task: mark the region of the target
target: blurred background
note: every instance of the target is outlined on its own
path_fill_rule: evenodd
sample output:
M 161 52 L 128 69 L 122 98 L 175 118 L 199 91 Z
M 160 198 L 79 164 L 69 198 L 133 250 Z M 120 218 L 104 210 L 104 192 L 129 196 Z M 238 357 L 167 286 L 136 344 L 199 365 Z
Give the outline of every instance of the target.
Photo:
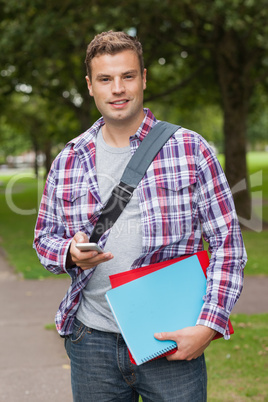
M 40 265 L 32 249 L 34 225 L 45 179 L 53 159 L 65 143 L 90 127 L 99 116 L 93 101 L 89 96 L 85 80 L 86 71 L 84 62 L 87 45 L 97 33 L 109 30 L 123 30 L 138 38 L 143 43 L 145 66 L 149 72 L 144 105 L 150 108 L 158 119 L 167 120 L 198 132 L 211 144 L 225 170 L 234 198 L 249 258 L 245 273 L 249 276 L 268 276 L 267 257 L 268 223 L 268 0 L 113 0 L 47 0 L 0 0 L 0 219 L 0 245 L 10 263 L 21 277 L 27 279 L 41 279 L 50 276 Z M 236 398 L 227 400 L 267 400 L 267 390 L 261 380 L 249 389 L 250 372 L 242 375 L 247 379 L 239 391 L 234 387 Z M 263 331 L 266 324 L 266 337 L 261 338 L 260 349 L 254 350 L 261 372 L 268 367 L 267 315 L 258 315 L 257 320 Z M 210 394 L 222 392 L 218 381 Z M 238 317 L 239 325 L 251 319 Z M 223 380 L 228 382 L 227 369 Z

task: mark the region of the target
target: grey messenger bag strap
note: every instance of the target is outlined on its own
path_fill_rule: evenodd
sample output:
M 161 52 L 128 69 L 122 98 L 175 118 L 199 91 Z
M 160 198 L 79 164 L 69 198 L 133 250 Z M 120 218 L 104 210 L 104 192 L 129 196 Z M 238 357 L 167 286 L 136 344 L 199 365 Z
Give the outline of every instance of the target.
M 97 243 L 103 233 L 112 227 L 130 200 L 136 187 L 142 179 L 153 160 L 163 146 L 168 140 L 180 127 L 171 123 L 160 121 L 152 128 L 143 140 L 129 162 L 124 171 L 119 184 L 114 188 L 110 197 L 95 226 L 89 241 Z

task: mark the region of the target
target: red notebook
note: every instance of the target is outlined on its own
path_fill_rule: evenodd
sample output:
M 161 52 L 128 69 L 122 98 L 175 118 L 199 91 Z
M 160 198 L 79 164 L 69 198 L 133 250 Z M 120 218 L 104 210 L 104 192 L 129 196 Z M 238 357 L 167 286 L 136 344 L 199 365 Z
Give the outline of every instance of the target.
M 176 262 L 184 259 L 189 257 L 189 255 L 184 256 L 165 261 L 153 264 L 139 268 L 112 275 L 109 277 L 112 288 L 115 288 L 136 279 L 170 265 Z M 206 273 L 206 269 L 209 265 L 209 259 L 207 251 L 196 252 L 195 254 L 198 258 L 203 271 L 205 276 L 207 277 Z M 233 328 L 230 319 L 228 323 L 230 334 L 235 333 Z M 163 357 L 169 354 L 175 353 L 176 349 L 168 352 L 162 355 L 157 357 L 158 358 Z M 222 337 L 224 335 L 217 333 L 213 340 L 217 339 Z M 133 364 L 136 364 L 135 361 L 129 352 L 130 359 Z

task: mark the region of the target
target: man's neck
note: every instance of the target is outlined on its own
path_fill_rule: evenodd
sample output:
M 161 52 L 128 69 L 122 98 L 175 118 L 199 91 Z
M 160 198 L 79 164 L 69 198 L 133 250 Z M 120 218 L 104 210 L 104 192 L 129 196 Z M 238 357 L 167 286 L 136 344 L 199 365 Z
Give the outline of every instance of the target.
M 142 119 L 137 120 L 132 123 L 134 124 L 130 124 L 126 125 L 125 123 L 119 124 L 114 125 L 109 122 L 105 122 L 105 126 L 102 126 L 102 131 L 103 137 L 106 143 L 111 146 L 113 147 L 122 148 L 128 146 L 129 146 L 129 138 L 134 135 L 137 131 L 144 118 L 144 114 L 143 113 Z

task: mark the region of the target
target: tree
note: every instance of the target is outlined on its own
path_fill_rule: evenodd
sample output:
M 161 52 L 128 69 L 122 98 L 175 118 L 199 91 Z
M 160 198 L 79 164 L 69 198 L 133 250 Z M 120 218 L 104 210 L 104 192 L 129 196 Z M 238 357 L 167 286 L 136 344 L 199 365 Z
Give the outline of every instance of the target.
M 199 109 L 206 105 L 219 105 L 223 110 L 226 165 L 226 174 L 231 187 L 247 177 L 246 154 L 246 133 L 248 117 L 252 110 L 256 87 L 265 84 L 267 76 L 267 46 L 268 42 L 267 13 L 267 0 L 201 0 L 183 0 L 179 2 L 168 0 L 128 0 L 127 4 L 121 0 L 114 0 L 112 4 L 103 0 L 61 0 L 44 2 L 40 0 L 26 0 L 19 2 L 12 0 L 0 0 L 0 4 L 4 17 L 0 25 L 1 64 L 3 68 L 0 79 L 0 101 L 20 85 L 29 85 L 32 89 L 31 95 L 40 96 L 50 104 L 53 111 L 55 104 L 71 109 L 80 123 L 81 130 L 86 129 L 98 115 L 88 93 L 82 78 L 85 74 L 84 60 L 86 46 L 95 34 L 107 29 L 122 30 L 137 33 L 144 46 L 145 63 L 149 70 L 149 79 L 152 74 L 155 78 L 154 82 L 149 80 L 146 96 L 146 101 L 151 103 L 166 102 L 167 108 L 178 111 Z M 234 195 L 239 216 L 248 217 L 250 209 L 249 190 Z
M 55 104 L 54 107 L 39 96 L 33 95 L 30 97 L 20 92 L 16 92 L 9 97 L 8 105 L 3 105 L 0 132 L 0 141 L 2 152 L 5 151 L 5 155 L 14 155 L 26 151 L 30 148 L 35 152 L 35 173 L 38 177 L 38 164 L 37 162 L 38 156 L 42 151 L 46 156 L 45 164 L 46 174 L 49 171 L 53 155 L 51 155 L 52 147 L 59 143 L 63 144 L 66 143 L 66 133 L 70 131 L 69 136 L 72 137 L 71 133 L 79 131 L 79 124 L 72 111 Z
M 222 107 L 224 120 L 225 157 L 226 173 L 231 188 L 247 178 L 246 151 L 246 137 L 248 117 L 253 110 L 253 101 L 255 94 L 255 89 L 261 85 L 267 85 L 268 35 L 267 21 L 268 13 L 268 4 L 266 0 L 262 0 L 257 2 L 249 0 L 217 0 L 213 1 L 185 0 L 177 4 L 168 2 L 168 10 L 163 4 L 157 9 L 157 0 L 151 8 L 152 12 L 145 10 L 140 15 L 146 16 L 147 21 L 140 21 L 138 31 L 146 42 L 148 35 L 145 26 L 155 27 L 153 31 L 155 36 L 149 44 L 151 48 L 155 49 L 158 57 L 159 43 L 166 44 L 166 48 L 161 47 L 162 57 L 166 58 L 168 64 L 176 65 L 180 81 L 170 79 L 170 85 L 161 93 L 166 99 L 174 99 L 173 92 L 183 88 L 184 83 L 191 79 L 190 84 L 196 95 L 196 101 L 192 100 L 192 105 L 199 101 L 200 96 L 205 96 L 208 102 L 214 101 Z M 240 216 L 248 218 L 251 211 L 249 189 L 248 188 L 233 195 Z M 178 67 L 178 53 L 185 59 Z M 183 75 L 186 79 L 180 82 Z

